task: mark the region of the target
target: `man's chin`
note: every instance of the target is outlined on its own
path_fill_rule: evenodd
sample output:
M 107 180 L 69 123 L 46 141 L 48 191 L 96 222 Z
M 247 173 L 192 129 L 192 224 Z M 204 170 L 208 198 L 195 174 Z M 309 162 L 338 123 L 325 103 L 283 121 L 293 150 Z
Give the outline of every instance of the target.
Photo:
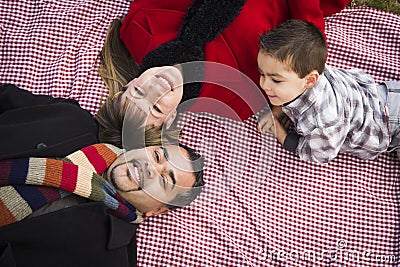
M 140 191 L 143 189 L 138 185 L 136 185 L 136 188 L 126 189 L 122 189 L 118 184 L 117 179 L 114 175 L 114 173 L 112 170 L 110 173 L 109 179 L 108 179 L 109 181 L 112 185 L 117 191 L 126 193 L 138 191 Z

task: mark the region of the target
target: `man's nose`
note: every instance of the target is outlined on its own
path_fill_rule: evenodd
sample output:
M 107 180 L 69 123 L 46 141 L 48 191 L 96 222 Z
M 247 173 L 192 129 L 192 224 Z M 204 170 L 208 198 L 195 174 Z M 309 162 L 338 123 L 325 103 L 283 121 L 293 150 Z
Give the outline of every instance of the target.
M 162 172 L 164 167 L 162 164 L 156 163 L 150 163 L 146 162 L 144 165 L 144 169 L 148 178 L 151 179 L 159 176 Z
M 152 165 L 147 162 L 144 162 L 142 165 L 143 173 L 145 177 L 145 178 L 150 179 L 154 177 L 154 173 L 153 168 L 149 167 Z

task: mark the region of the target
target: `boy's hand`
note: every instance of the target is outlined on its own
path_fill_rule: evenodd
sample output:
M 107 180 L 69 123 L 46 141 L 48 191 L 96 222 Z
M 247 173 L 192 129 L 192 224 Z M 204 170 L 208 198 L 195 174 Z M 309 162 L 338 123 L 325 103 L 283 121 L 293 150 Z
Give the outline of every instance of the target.
M 282 145 L 287 135 L 287 131 L 286 131 L 289 126 L 291 122 L 289 118 L 283 112 L 280 106 L 272 106 L 271 111 L 264 113 L 259 116 L 258 125 L 258 130 L 262 133 L 273 133 Z
M 271 111 L 269 111 L 259 115 L 258 119 L 258 123 L 257 127 L 258 131 L 265 134 L 266 133 L 270 133 L 274 135 L 275 135 L 274 119 Z

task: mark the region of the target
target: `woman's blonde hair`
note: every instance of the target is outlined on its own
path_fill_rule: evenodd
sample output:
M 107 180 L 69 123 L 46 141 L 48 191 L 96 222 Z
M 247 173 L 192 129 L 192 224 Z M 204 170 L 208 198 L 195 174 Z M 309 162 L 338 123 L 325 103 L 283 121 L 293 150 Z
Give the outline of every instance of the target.
M 133 103 L 132 103 L 127 99 L 121 107 L 123 92 L 118 92 L 109 98 L 101 107 L 94 118 L 99 124 L 99 141 L 103 143 L 109 143 L 121 148 L 130 149 L 141 148 L 145 146 L 152 146 L 161 145 L 167 143 L 177 143 L 181 134 L 181 130 L 176 128 L 166 130 L 152 125 L 145 126 L 147 114 L 140 109 Z
M 109 26 L 104 45 L 100 54 L 100 61 L 101 59 L 99 70 L 100 75 L 103 81 L 109 89 L 109 96 L 113 96 L 118 92 L 122 91 L 126 84 L 138 75 L 138 64 L 134 61 L 125 45 L 124 45 L 119 37 L 119 32 L 122 25 L 122 19 L 115 19 Z

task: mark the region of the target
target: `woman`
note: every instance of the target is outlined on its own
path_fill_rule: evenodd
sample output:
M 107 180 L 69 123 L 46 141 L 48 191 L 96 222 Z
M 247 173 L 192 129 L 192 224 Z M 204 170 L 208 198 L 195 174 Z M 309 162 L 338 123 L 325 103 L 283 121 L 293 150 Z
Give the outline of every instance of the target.
M 103 51 L 102 77 L 113 91 L 117 91 L 137 74 L 151 67 L 169 65 L 197 60 L 203 60 L 221 63 L 234 68 L 248 76 L 254 83 L 258 84 L 259 75 L 256 62 L 259 36 L 288 19 L 293 18 L 307 20 L 314 23 L 324 32 L 324 16 L 328 16 L 341 10 L 351 1 L 347 0 L 337 0 L 333 1 L 321 0 L 304 1 L 300 0 L 287 1 L 281 0 L 270 1 L 260 0 L 215 0 L 211 1 L 193 0 L 160 1 L 155 0 L 136 0 L 131 3 L 130 10 L 122 22 L 114 22 L 111 27 Z M 244 120 L 263 107 L 264 102 L 256 100 L 258 92 L 247 92 L 250 96 L 254 95 L 254 103 L 247 103 L 237 94 L 231 90 L 211 83 L 205 83 L 200 86 L 185 85 L 181 102 L 198 97 L 211 98 L 223 102 L 233 109 L 240 118 Z M 222 77 L 226 84 L 237 84 L 238 87 L 247 85 L 239 75 L 235 77 Z M 196 111 L 205 111 L 200 102 L 196 103 L 189 110 Z M 218 107 L 212 107 L 209 111 L 219 113 Z
M 127 85 L 128 90 L 124 93 L 119 93 L 108 99 L 94 117 L 87 111 L 81 108 L 76 100 L 57 98 L 45 95 L 35 95 L 28 91 L 19 88 L 12 84 L 0 85 L 0 160 L 5 159 L 27 157 L 63 157 L 86 146 L 98 143 L 109 143 L 121 148 L 129 148 L 135 148 L 142 146 L 144 141 L 148 146 L 161 138 L 169 138 L 173 135 L 178 136 L 175 131 L 164 131 L 162 136 L 158 126 L 160 120 L 166 121 L 169 112 L 174 116 L 174 107 L 178 104 L 174 99 L 176 94 L 179 98 L 182 93 L 182 77 L 179 71 L 173 67 L 166 67 L 162 68 L 151 68 Z M 123 131 L 128 132 L 143 133 L 146 139 L 136 139 L 132 143 L 128 137 L 124 145 L 122 141 Z M 167 87 L 159 80 L 163 77 L 173 82 L 173 88 Z M 130 120 L 124 126 L 124 119 Z M 166 96 L 158 98 L 168 91 Z M 135 104 L 131 103 L 130 99 L 134 99 Z M 130 94 L 136 89 L 136 93 Z

